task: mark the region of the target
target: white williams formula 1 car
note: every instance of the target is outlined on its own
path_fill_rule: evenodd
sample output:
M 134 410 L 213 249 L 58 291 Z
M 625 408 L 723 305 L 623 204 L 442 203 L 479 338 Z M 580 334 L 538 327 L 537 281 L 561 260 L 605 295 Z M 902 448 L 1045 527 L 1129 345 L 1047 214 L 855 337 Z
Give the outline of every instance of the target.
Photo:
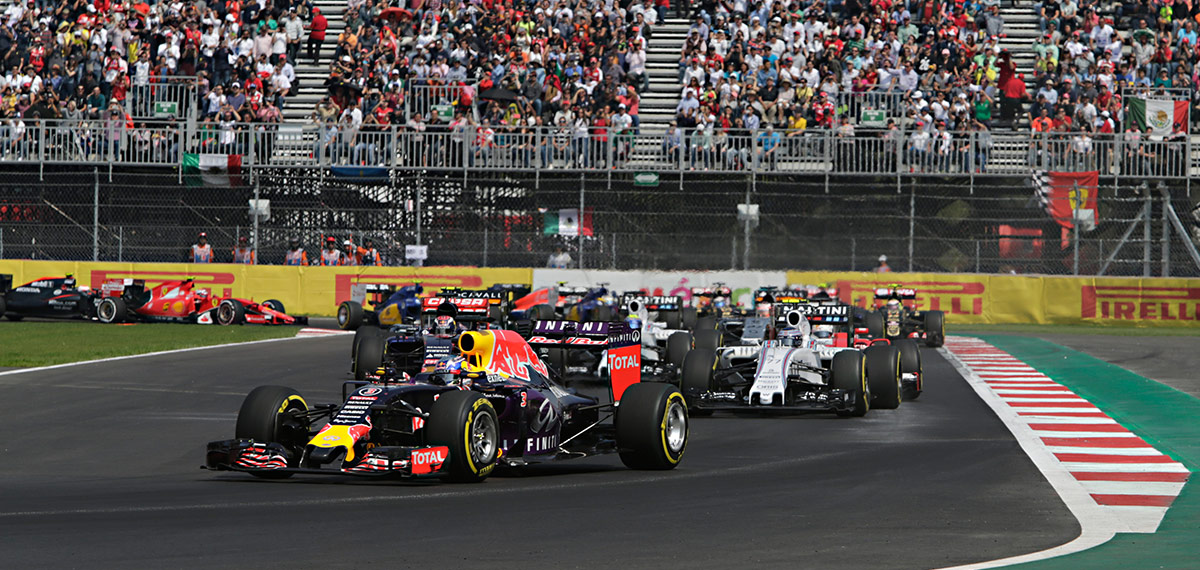
M 899 350 L 888 344 L 869 346 L 864 349 L 838 349 L 818 345 L 808 320 L 797 310 L 785 310 L 786 305 L 777 305 L 774 318 L 760 317 L 746 319 L 740 346 L 694 349 L 686 355 L 681 374 L 681 390 L 693 415 L 722 411 L 794 412 L 831 411 L 843 416 L 864 416 L 871 408 L 894 409 L 901 404 L 901 375 Z M 822 359 L 823 351 L 829 356 L 828 360 Z

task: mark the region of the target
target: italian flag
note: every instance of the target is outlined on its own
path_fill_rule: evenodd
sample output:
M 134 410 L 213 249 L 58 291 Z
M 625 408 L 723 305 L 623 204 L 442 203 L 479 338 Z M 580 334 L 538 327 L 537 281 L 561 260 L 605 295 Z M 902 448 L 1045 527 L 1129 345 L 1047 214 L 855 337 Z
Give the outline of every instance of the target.
M 1151 128 L 1154 135 L 1168 136 L 1177 132 L 1188 132 L 1188 101 L 1177 101 L 1165 99 L 1149 99 L 1133 97 L 1127 101 L 1130 120 L 1144 132 L 1146 128 Z
M 593 236 L 592 219 L 592 210 L 587 207 L 581 217 L 579 209 L 564 209 L 556 211 L 549 211 L 544 214 L 544 235 L 580 236 L 578 235 Z
M 210 154 L 184 153 L 182 162 L 183 174 L 191 177 L 187 180 L 194 181 L 198 180 L 209 186 L 234 186 L 241 185 L 241 174 L 242 156 L 235 154 Z

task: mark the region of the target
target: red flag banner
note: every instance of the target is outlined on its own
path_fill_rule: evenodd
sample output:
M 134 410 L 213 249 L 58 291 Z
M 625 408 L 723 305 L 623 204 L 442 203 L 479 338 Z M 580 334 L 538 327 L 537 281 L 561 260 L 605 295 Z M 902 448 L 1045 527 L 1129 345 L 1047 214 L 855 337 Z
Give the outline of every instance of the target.
M 1077 220 L 1081 231 L 1095 230 L 1097 218 L 1098 171 L 1076 172 L 1051 172 L 1039 171 L 1034 173 L 1034 184 L 1037 196 L 1048 214 L 1064 228 L 1071 229 Z

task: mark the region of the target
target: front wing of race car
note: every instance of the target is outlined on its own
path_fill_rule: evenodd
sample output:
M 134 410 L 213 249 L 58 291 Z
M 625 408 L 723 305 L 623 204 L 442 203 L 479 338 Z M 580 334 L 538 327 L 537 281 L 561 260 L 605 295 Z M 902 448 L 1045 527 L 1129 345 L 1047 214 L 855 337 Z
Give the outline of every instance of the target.
M 210 442 L 207 447 L 206 462 L 202 469 L 246 472 L 267 477 L 274 475 L 285 477 L 294 474 L 345 475 L 384 478 L 424 478 L 439 477 L 443 475 L 442 469 L 450 450 L 446 446 L 423 447 L 398 446 L 394 447 L 375 447 L 367 451 L 361 459 L 339 468 L 316 468 L 290 467 L 289 454 L 285 446 L 275 443 L 265 443 L 244 439 L 235 439 Z
M 856 395 L 852 391 L 837 389 L 815 389 L 796 393 L 793 402 L 788 404 L 778 403 L 768 405 L 751 402 L 734 392 L 714 392 L 683 394 L 690 400 L 689 408 L 708 411 L 750 412 L 764 414 L 788 414 L 812 412 L 840 412 L 853 410 L 856 403 Z

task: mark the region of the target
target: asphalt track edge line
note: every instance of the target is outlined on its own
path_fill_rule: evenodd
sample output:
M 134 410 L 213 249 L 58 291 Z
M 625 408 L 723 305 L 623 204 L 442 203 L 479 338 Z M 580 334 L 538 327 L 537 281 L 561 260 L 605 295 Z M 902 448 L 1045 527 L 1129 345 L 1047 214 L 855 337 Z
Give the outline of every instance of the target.
M 1072 477 L 1070 473 L 1042 444 L 1038 435 L 1022 421 L 1015 411 L 996 395 L 982 378 L 950 351 L 943 347 L 936 349 L 955 369 L 1007 427 L 1023 450 L 1055 490 L 1080 524 L 1081 532 L 1079 536 L 1064 544 L 1041 551 L 994 560 L 943 568 L 942 570 L 970 570 L 999 567 L 1054 558 L 1087 550 L 1108 542 L 1119 532 L 1129 532 L 1126 527 L 1095 503 L 1084 488 Z
M 0 372 L 0 377 L 6 376 L 86 365 L 119 361 L 140 358 L 182 353 L 203 350 L 244 346 L 301 339 L 324 338 L 338 335 L 323 335 L 319 336 L 297 336 L 228 343 L 214 345 L 200 346 L 113 357 L 83 361 L 64 363 L 39 367 L 22 368 Z

